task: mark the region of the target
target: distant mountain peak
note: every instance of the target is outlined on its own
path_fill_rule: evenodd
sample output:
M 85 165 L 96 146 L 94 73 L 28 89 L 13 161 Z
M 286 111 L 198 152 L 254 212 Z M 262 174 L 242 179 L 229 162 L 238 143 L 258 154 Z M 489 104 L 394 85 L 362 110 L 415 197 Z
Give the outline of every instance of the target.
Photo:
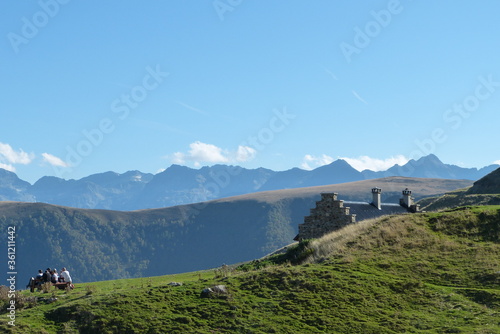
M 346 160 L 342 159 L 338 159 L 334 161 L 330 164 L 341 165 L 348 165 L 352 167 Z
M 333 169 L 331 168 L 340 169 L 346 169 L 351 170 L 349 169 L 354 169 L 348 162 L 342 159 L 338 159 L 330 163 L 317 168 L 315 169 Z
M 189 167 L 188 166 L 176 164 L 172 164 L 161 173 L 164 173 L 168 171 L 183 170 L 189 170 L 193 169 Z
M 419 162 L 429 164 L 434 164 L 436 165 L 443 164 L 443 163 L 437 156 L 433 154 L 429 154 L 429 155 L 421 157 L 418 161 Z

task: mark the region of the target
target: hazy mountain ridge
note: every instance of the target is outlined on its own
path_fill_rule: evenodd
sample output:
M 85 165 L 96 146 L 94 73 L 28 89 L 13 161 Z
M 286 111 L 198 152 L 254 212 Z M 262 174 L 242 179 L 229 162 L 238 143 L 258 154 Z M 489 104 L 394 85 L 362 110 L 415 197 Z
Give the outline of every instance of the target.
M 121 174 L 110 172 L 95 174 L 76 180 L 66 180 L 55 177 L 44 176 L 32 185 L 18 178 L 16 174 L 0 169 L 0 200 L 39 202 L 81 208 L 119 210 L 133 210 L 174 206 L 263 191 L 327 185 L 393 176 L 477 180 L 497 168 L 498 164 L 480 168 L 464 168 L 442 163 L 435 155 L 429 155 L 418 160 L 411 160 L 403 166 L 396 165 L 385 171 L 377 172 L 366 170 L 359 172 L 342 159 L 309 171 L 297 168 L 284 171 L 275 171 L 263 168 L 249 169 L 235 166 L 217 165 L 195 169 L 184 166 L 174 165 L 155 175 L 138 171 L 131 171 Z
M 34 201 L 34 197 L 29 193 L 29 191 L 31 184 L 18 178 L 16 174 L 7 170 L 0 168 L 0 201 L 5 201 L 9 200 L 14 201 L 25 201 L 30 202 Z
M 94 174 L 79 180 L 66 180 L 55 177 L 43 177 L 37 181 L 34 185 L 29 188 L 29 192 L 33 195 L 36 201 L 79 208 L 100 208 L 104 209 L 121 208 L 126 207 L 144 188 L 153 178 L 153 174 L 149 174 L 136 171 L 129 171 L 122 174 L 109 172 Z

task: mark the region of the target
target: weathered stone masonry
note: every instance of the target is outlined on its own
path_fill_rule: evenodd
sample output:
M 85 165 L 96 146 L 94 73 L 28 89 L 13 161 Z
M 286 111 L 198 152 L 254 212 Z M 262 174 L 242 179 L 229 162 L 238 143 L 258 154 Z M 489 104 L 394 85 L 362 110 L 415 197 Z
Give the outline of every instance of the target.
M 381 194 L 382 190 L 379 188 L 372 188 L 373 201 L 371 203 L 365 202 L 345 202 L 342 200 L 338 200 L 338 193 L 321 193 L 321 200 L 316 202 L 316 207 L 310 210 L 310 215 L 304 218 L 304 223 L 298 225 L 299 233 L 294 240 L 301 240 L 314 238 L 318 238 L 328 233 L 338 230 L 347 225 L 363 220 L 390 214 L 400 214 L 419 211 L 419 206 L 413 202 L 413 198 L 410 190 L 406 189 L 401 192 L 403 196 L 400 201 L 399 205 L 395 203 L 381 203 Z M 345 203 L 350 206 L 344 206 Z
M 299 234 L 303 240 L 320 236 L 347 225 L 356 222 L 356 214 L 350 214 L 350 207 L 344 207 L 344 200 L 337 200 L 338 193 L 321 193 L 321 200 L 316 202 L 316 207 L 310 210 L 310 215 L 304 218 L 304 224 L 299 224 Z

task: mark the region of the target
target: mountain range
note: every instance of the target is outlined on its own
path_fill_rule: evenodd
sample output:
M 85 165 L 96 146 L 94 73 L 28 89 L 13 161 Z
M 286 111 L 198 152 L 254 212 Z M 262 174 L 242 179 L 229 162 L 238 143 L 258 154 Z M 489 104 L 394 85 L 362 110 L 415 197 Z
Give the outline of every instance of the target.
M 326 185 L 395 176 L 450 179 L 477 180 L 499 167 L 499 165 L 492 165 L 481 168 L 465 168 L 443 163 L 434 155 L 429 155 L 416 160 L 411 160 L 403 166 L 395 165 L 387 170 L 377 172 L 369 170 L 357 171 L 345 161 L 340 159 L 312 170 L 306 170 L 295 168 L 284 171 L 275 171 L 263 168 L 249 169 L 235 166 L 217 165 L 195 169 L 184 166 L 174 165 L 155 175 L 138 171 L 129 171 L 123 174 L 108 172 L 91 175 L 78 180 L 68 180 L 51 176 L 42 177 L 32 185 L 22 180 L 14 173 L 0 169 L 0 201 L 41 202 L 78 208 L 119 210 L 126 211 L 174 206 L 263 191 Z

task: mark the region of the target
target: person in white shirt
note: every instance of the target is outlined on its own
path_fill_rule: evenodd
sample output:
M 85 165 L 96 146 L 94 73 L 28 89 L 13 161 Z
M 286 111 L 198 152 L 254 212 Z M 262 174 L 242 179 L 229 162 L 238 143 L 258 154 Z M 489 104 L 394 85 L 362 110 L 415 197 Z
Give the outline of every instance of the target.
M 71 285 L 72 281 L 71 277 L 69 273 L 64 266 L 61 270 L 60 276 L 64 279 L 64 282 L 69 282 Z
M 59 276 L 56 269 L 54 269 L 52 273 L 51 280 L 52 283 L 57 283 L 59 278 Z

